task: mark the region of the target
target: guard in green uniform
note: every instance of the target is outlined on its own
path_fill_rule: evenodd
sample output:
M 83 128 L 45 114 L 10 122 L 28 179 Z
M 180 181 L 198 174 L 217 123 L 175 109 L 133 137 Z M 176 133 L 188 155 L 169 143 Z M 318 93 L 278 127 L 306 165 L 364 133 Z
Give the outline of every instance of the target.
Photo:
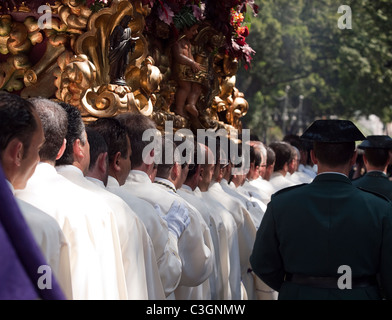
M 364 136 L 352 122 L 344 120 L 317 120 L 304 132 L 302 139 L 313 140 L 314 148 L 311 152 L 312 161 L 318 165 L 318 174 L 312 183 L 283 189 L 272 197 L 258 231 L 250 260 L 253 271 L 269 286 L 280 293 L 278 299 L 371 299 L 392 298 L 392 204 L 387 198 L 354 187 L 347 176 L 356 159 L 355 141 L 364 140 Z
M 357 147 L 364 150 L 364 154 L 363 156 L 365 165 L 367 172 L 365 175 L 353 181 L 353 185 L 368 190 L 379 193 L 392 200 L 392 181 L 389 180 L 386 173 L 390 160 L 390 151 L 392 148 L 392 139 L 387 135 L 373 135 L 368 137 Z

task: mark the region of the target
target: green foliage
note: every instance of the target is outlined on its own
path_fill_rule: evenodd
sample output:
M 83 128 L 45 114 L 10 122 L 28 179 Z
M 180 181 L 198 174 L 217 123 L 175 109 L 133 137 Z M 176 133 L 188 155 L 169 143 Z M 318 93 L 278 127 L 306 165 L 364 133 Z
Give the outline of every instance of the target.
M 379 1 L 364 0 L 360 1 L 345 1 L 352 9 L 352 29 L 338 29 L 338 19 L 344 15 L 338 13 L 338 8 L 342 5 L 341 1 L 331 0 L 255 0 L 260 9 L 257 17 L 252 17 L 252 29 L 247 40 L 256 53 L 248 70 L 241 68 L 237 75 L 237 87 L 244 93 L 250 105 L 250 109 L 244 120 L 244 127 L 250 127 L 252 131 L 265 139 L 270 140 L 268 133 L 273 126 L 284 130 L 283 134 L 300 132 L 299 114 L 300 96 L 304 97 L 302 107 L 303 128 L 317 118 L 335 116 L 354 119 L 354 115 L 364 115 L 375 114 L 381 118 L 384 123 L 392 121 L 392 20 L 387 18 L 392 17 L 392 2 L 387 0 Z M 288 117 L 284 118 L 285 112 Z M 286 94 L 287 85 L 289 89 Z

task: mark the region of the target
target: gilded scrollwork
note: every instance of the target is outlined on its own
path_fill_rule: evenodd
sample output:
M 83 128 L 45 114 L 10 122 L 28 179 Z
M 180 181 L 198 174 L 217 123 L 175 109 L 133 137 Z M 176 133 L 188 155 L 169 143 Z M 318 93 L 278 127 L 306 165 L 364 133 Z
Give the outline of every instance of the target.
M 82 34 L 86 28 L 88 21 L 89 17 L 92 15 L 92 11 L 85 5 L 81 5 L 79 1 L 75 0 L 62 0 L 61 5 L 55 7 L 55 11 L 66 26 L 69 33 L 73 33 Z
M 76 0 L 58 0 L 51 7 L 51 28 L 39 29 L 39 14 L 22 5 L 7 14 L 0 15 L 0 90 L 15 91 L 25 98 L 37 95 L 60 100 L 77 106 L 85 119 L 91 120 L 100 117 L 114 116 L 119 113 L 128 111 L 141 113 L 150 117 L 157 123 L 158 128 L 164 128 L 166 121 L 173 121 L 175 130 L 182 128 L 242 128 L 241 119 L 250 107 L 243 95 L 235 87 L 235 78 L 239 63 L 237 58 L 230 56 L 224 48 L 226 40 L 225 36 L 212 27 L 211 21 L 198 21 L 198 33 L 192 40 L 192 54 L 195 60 L 203 69 L 195 75 L 185 75 L 196 83 L 200 91 L 196 102 L 197 116 L 190 119 L 175 112 L 175 96 L 179 86 L 174 76 L 176 66 L 173 62 L 172 47 L 175 39 L 171 25 L 160 19 L 153 20 L 153 32 L 146 27 L 146 20 L 152 12 L 151 6 L 140 0 L 111 0 L 104 8 L 94 12 L 89 8 L 86 1 Z M 125 15 L 133 16 L 129 26 L 135 39 L 135 48 L 128 56 L 128 62 L 124 75 L 125 84 L 110 84 L 109 74 L 110 64 L 108 59 L 110 35 Z
M 95 82 L 96 74 L 96 67 L 91 63 L 86 55 L 74 55 L 70 52 L 65 52 L 58 59 L 59 70 L 55 73 L 57 78 L 56 83 L 57 88 L 56 97 L 61 100 L 76 106 L 82 111 L 82 115 L 86 115 L 87 111 L 83 109 L 82 100 L 87 90 L 91 89 L 91 84 Z

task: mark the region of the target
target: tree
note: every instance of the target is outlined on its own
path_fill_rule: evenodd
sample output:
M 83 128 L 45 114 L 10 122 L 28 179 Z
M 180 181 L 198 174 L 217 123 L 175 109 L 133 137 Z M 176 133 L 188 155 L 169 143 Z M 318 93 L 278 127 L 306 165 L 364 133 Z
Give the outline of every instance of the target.
M 360 115 L 376 114 L 386 122 L 390 121 L 392 117 L 391 105 L 392 89 L 392 52 L 391 43 L 392 22 L 388 18 L 392 13 L 392 3 L 388 1 L 376 1 L 366 0 L 354 2 L 350 5 L 352 14 L 352 29 L 339 29 L 337 22 L 342 15 L 338 10 L 341 5 L 340 1 L 328 0 L 313 1 L 309 0 L 267 0 L 255 2 L 261 5 L 258 17 L 253 18 L 248 42 L 256 52 L 251 67 L 248 71 L 240 69 L 237 76 L 237 85 L 244 93 L 250 104 L 250 109 L 243 123 L 260 135 L 268 130 L 260 127 L 268 125 L 259 118 L 267 114 L 276 115 L 273 119 L 276 125 L 287 130 L 281 134 L 294 133 L 299 130 L 297 108 L 301 104 L 305 126 L 317 118 L 335 115 L 342 118 L 352 117 L 354 113 Z M 289 107 L 297 119 L 284 125 L 282 117 L 284 106 Z M 287 85 L 290 89 L 285 93 Z

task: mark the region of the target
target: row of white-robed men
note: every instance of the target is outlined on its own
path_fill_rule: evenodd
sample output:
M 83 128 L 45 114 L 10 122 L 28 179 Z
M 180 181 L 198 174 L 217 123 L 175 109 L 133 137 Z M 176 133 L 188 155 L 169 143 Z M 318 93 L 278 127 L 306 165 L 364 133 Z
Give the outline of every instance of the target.
M 141 137 L 146 130 L 155 128 L 155 123 L 145 116 L 138 114 L 123 114 L 111 119 L 100 119 L 92 124 L 88 139 L 80 113 L 75 107 L 65 104 L 60 105 L 45 99 L 36 98 L 31 100 L 42 123 L 45 139 L 40 152 L 40 161 L 25 188 L 15 190 L 15 195 L 35 237 L 68 299 L 275 299 L 277 294 L 253 274 L 249 262 L 257 229 L 264 213 L 263 204 L 244 188 L 239 193 L 234 182 L 238 178 L 230 174 L 230 163 L 216 165 L 209 163 L 194 166 L 174 164 L 159 164 L 154 172 L 155 164 L 142 156 L 146 143 Z M 206 157 L 212 152 L 205 146 L 200 146 Z M 100 137 L 104 137 L 106 148 L 99 142 Z M 153 149 L 147 156 L 154 157 Z

